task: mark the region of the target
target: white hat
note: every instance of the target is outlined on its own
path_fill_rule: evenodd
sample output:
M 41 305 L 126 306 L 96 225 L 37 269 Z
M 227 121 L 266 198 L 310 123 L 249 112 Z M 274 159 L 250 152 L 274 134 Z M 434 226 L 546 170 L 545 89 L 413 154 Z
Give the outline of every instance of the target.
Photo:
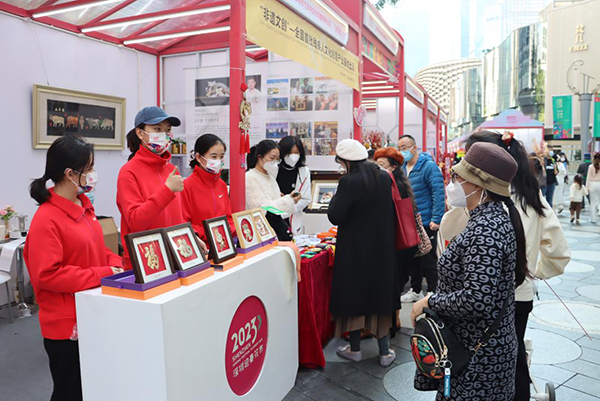
M 346 139 L 338 143 L 336 149 L 336 153 L 338 157 L 348 161 L 360 161 L 368 159 L 368 152 L 365 147 L 359 141 L 352 139 Z

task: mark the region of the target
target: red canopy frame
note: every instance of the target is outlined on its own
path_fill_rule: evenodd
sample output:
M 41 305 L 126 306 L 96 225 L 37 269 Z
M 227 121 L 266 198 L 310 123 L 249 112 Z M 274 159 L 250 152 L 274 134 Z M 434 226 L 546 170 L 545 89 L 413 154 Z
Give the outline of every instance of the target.
M 74 0 L 59 4 L 54 0 L 48 0 L 38 7 L 30 10 L 0 1 L 0 11 L 12 14 L 95 39 L 141 51 L 157 56 L 157 105 L 162 106 L 161 92 L 162 56 L 185 53 L 230 48 L 230 146 L 231 152 L 230 175 L 231 199 L 234 212 L 245 209 L 245 171 L 243 167 L 244 156 L 240 142 L 243 134 L 239 128 L 240 116 L 239 105 L 242 99 L 241 85 L 245 80 L 246 56 L 259 61 L 266 60 L 267 51 L 247 53 L 246 46 L 253 44 L 246 40 L 246 0 L 231 0 L 217 1 L 199 0 L 167 9 L 118 18 L 109 19 L 139 0 L 123 0 L 85 23 L 75 24 L 61 20 L 61 13 L 38 18 L 33 16 L 43 12 L 67 10 L 75 6 L 93 6 L 101 0 Z M 388 25 L 368 0 L 320 0 L 341 17 L 349 25 L 349 39 L 346 48 L 359 58 L 359 82 L 361 90 L 353 90 L 353 106 L 358 109 L 363 100 L 390 96 L 384 93 L 371 93 L 363 88 L 363 84 L 386 77 L 399 100 L 399 135 L 404 134 L 404 99 L 408 98 L 423 109 L 423 146 L 426 147 L 427 101 L 429 97 L 424 89 L 419 89 L 426 95 L 422 106 L 407 94 L 404 68 L 404 40 L 401 35 Z M 214 8 L 229 5 L 229 10 L 218 10 L 226 15 L 207 24 L 185 28 L 159 30 L 160 26 L 170 19 L 174 13 Z M 398 40 L 400 48 L 395 56 L 388 51 L 385 45 L 363 25 L 363 15 L 365 2 Z M 364 56 L 363 35 L 376 45 L 388 58 L 400 64 L 395 77 Z M 139 43 L 131 45 L 130 40 L 155 38 L 166 35 L 187 33 L 217 27 L 230 27 L 228 32 L 211 33 L 202 35 L 173 38 L 154 46 Z M 101 28 L 115 24 L 142 21 L 161 17 L 165 18 L 143 23 L 134 32 L 122 38 L 98 30 L 88 31 L 89 28 Z M 438 103 L 436 122 L 437 149 L 441 141 L 441 127 L 447 125 L 441 121 Z M 362 137 L 361 128 L 354 120 L 354 137 L 359 141 Z M 446 145 L 444 140 L 443 149 L 438 149 L 438 160 L 445 152 Z M 184 16 L 179 18 L 192 18 L 195 16 Z

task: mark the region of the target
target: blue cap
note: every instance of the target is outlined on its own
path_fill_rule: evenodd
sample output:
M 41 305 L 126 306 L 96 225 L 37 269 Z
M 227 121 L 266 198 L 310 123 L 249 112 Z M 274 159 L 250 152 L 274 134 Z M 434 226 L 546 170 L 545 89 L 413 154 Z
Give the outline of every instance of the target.
M 135 118 L 135 127 L 139 127 L 140 125 L 145 124 L 151 125 L 158 124 L 166 120 L 170 122 L 172 126 L 176 127 L 181 125 L 179 118 L 173 116 L 169 116 L 165 111 L 160 108 L 156 106 L 150 106 L 144 108 L 138 112 Z
M 585 153 L 584 156 L 584 160 L 591 159 L 591 154 L 589 153 Z

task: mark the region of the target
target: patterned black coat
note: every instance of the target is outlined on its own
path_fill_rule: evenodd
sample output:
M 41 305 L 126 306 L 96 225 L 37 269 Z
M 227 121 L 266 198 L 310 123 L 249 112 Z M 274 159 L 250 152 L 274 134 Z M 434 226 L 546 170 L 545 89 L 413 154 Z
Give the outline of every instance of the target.
M 431 296 L 429 306 L 439 313 L 467 350 L 475 345 L 497 316 L 505 299 L 509 296 L 509 306 L 498 330 L 492 339 L 472 357 L 468 366 L 458 375 L 451 378 L 451 398 L 443 397 L 443 383 L 429 379 L 417 372 L 415 379 L 415 388 L 422 390 L 438 390 L 436 400 L 480 401 L 508 401 L 514 398 L 517 343 L 515 328 L 514 273 L 517 258 L 515 233 L 507 213 L 501 203 L 490 203 L 480 205 L 472 211 L 467 227 L 448 247 L 439 260 L 438 265 L 440 281 L 437 294 Z
M 394 310 L 394 301 L 396 273 L 395 226 L 394 227 L 395 211 L 391 193 L 392 180 L 388 174 L 377 167 L 371 166 L 376 179 L 371 182 L 372 186 L 367 189 L 364 179 L 358 171 L 349 173 L 340 179 L 338 189 L 329 206 L 328 217 L 331 223 L 338 225 L 338 232 L 332 286 L 330 310 L 334 316 L 347 317 L 374 315 L 390 315 Z

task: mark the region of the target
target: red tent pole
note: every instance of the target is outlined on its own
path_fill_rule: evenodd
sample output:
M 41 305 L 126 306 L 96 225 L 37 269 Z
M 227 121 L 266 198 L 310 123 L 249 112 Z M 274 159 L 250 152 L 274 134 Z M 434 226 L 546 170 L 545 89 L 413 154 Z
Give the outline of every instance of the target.
M 360 107 L 362 103 L 363 93 L 362 95 L 363 72 L 364 67 L 363 54 L 362 29 L 363 25 L 363 12 L 362 1 L 359 10 L 359 15 L 357 39 L 358 41 L 358 53 L 359 63 L 358 67 L 359 79 L 359 90 L 353 90 L 353 109 Z M 353 125 L 354 139 L 362 142 L 362 127 L 358 125 L 355 118 L 353 116 Z
M 240 104 L 243 98 L 241 87 L 245 80 L 245 67 L 246 61 L 245 56 L 246 34 L 246 0 L 231 0 L 229 41 L 230 45 L 230 146 L 230 195 L 233 212 L 236 212 L 245 210 L 245 160 L 245 154 L 241 144 L 242 132 L 239 127 L 240 119 Z
M 399 85 L 398 83 L 399 91 L 398 97 L 399 99 L 399 115 L 398 136 L 400 139 L 404 134 L 404 124 L 405 120 L 404 115 L 405 109 L 404 104 L 406 92 L 406 80 L 405 75 L 404 68 L 405 50 L 403 44 L 400 48 L 400 71 L 398 75 Z
M 437 148 L 436 156 L 436 160 L 438 163 L 442 161 L 442 157 L 444 153 L 442 144 L 441 143 L 441 124 L 440 113 L 440 109 L 438 106 L 438 110 L 436 118 L 436 150 Z

